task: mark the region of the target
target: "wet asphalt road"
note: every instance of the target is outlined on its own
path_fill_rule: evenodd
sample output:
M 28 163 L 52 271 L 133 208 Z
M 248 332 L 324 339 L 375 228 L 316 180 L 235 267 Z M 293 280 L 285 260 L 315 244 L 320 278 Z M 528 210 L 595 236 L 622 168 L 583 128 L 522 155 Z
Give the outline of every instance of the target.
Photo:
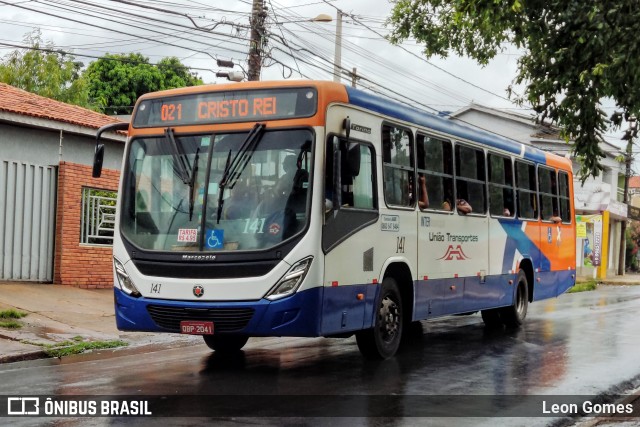
M 434 415 L 494 415 L 465 410 L 469 396 L 486 395 L 495 400 L 497 396 L 579 395 L 594 396 L 607 391 L 624 392 L 640 380 L 640 287 L 601 287 L 597 291 L 564 295 L 560 298 L 531 304 L 525 325 L 519 330 L 486 331 L 479 314 L 443 319 L 414 325 L 411 342 L 393 359 L 377 363 L 362 360 L 354 339 L 263 338 L 250 340 L 241 355 L 231 358 L 222 358 L 213 353 L 195 336 L 191 347 L 151 348 L 116 350 L 52 360 L 13 363 L 0 366 L 0 388 L 2 394 L 23 395 L 52 395 L 191 396 L 171 403 L 175 409 L 164 407 L 163 415 L 180 417 L 190 414 L 191 408 L 206 406 L 217 400 L 241 409 L 221 413 L 215 420 L 216 425 L 268 424 L 273 425 L 550 425 L 561 422 L 553 418 L 416 418 L 410 408 L 424 403 L 439 408 Z M 87 418 L 74 420 L 13 419 L 19 425 L 149 425 L 155 423 L 147 418 L 126 419 Z M 290 418 L 264 418 L 250 409 L 255 405 L 280 406 Z M 316 418 L 306 418 L 298 411 L 287 412 L 289 403 L 297 408 L 315 406 L 318 399 L 319 395 L 325 412 Z M 206 418 L 172 418 L 172 425 L 202 425 Z M 495 404 L 495 415 L 522 415 L 517 408 L 502 413 L 503 406 Z M 321 416 L 341 417 L 355 414 L 362 418 L 325 418 Z M 381 414 L 390 415 L 385 419 L 365 416 Z M 451 403 L 452 398 L 462 402 L 462 406 Z M 260 395 L 266 395 L 270 398 L 260 402 Z

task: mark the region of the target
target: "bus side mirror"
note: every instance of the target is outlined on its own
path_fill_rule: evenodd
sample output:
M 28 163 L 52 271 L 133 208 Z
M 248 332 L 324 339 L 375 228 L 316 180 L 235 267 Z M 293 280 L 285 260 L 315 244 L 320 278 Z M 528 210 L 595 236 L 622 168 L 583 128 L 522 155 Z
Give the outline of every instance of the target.
M 104 132 L 111 131 L 113 132 L 118 131 L 123 131 L 128 129 L 130 123 L 124 122 L 116 122 L 114 123 L 110 123 L 99 128 L 96 134 L 96 145 L 94 155 L 94 159 L 92 176 L 95 178 L 99 178 L 101 174 L 104 156 L 104 144 L 100 143 L 101 137 Z
M 103 164 L 104 154 L 104 144 L 97 144 L 95 148 L 93 167 L 93 171 L 92 174 L 93 178 L 100 178 Z

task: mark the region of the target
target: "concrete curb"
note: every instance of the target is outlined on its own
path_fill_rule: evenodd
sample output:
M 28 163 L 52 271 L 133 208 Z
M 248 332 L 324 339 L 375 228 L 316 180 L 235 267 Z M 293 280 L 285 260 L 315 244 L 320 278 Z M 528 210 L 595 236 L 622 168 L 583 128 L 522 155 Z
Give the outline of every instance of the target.
M 37 351 L 15 354 L 4 355 L 0 355 L 0 364 L 11 363 L 25 361 L 36 360 L 40 359 L 49 358 L 43 350 L 37 350 Z

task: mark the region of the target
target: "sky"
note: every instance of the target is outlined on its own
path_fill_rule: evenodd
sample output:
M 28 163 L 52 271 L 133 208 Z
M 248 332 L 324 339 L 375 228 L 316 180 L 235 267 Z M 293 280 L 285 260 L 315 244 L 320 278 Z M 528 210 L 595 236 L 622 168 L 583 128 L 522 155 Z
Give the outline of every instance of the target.
M 358 87 L 402 101 L 431 112 L 454 111 L 473 103 L 512 112 L 531 114 L 531 110 L 520 107 L 508 99 L 506 90 L 516 74 L 519 51 L 509 46 L 485 67 L 481 67 L 472 60 L 455 56 L 426 58 L 421 53 L 421 47 L 408 40 L 400 46 L 393 46 L 382 37 L 391 31 L 385 24 L 393 5 L 389 0 L 264 0 L 267 7 L 268 53 L 261 75 L 261 80 L 308 79 L 331 80 L 335 53 L 336 19 L 339 9 L 342 13 L 342 67 L 347 70 L 357 69 Z M 44 38 L 58 48 L 71 53 L 86 64 L 107 53 L 140 52 L 154 63 L 167 56 L 176 56 L 208 83 L 227 83 L 225 78 L 216 78 L 216 71 L 228 71 L 217 66 L 216 59 L 233 60 L 236 71 L 246 70 L 249 39 L 249 22 L 252 0 L 0 0 L 0 57 L 24 44 L 24 36 L 39 27 Z M 310 22 L 321 13 L 333 17 L 333 22 Z M 606 139 L 613 143 L 622 146 L 615 133 Z M 346 77 L 342 81 L 350 84 L 350 78 Z

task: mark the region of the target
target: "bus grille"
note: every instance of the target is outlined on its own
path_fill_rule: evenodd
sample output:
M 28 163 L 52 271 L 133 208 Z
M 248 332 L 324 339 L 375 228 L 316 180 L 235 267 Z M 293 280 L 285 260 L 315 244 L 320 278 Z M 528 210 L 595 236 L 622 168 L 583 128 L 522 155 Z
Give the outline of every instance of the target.
M 180 322 L 184 320 L 212 321 L 214 324 L 214 333 L 224 333 L 240 331 L 249 323 L 254 313 L 254 308 L 194 308 L 172 307 L 148 305 L 147 310 L 156 325 L 173 332 L 180 332 Z

